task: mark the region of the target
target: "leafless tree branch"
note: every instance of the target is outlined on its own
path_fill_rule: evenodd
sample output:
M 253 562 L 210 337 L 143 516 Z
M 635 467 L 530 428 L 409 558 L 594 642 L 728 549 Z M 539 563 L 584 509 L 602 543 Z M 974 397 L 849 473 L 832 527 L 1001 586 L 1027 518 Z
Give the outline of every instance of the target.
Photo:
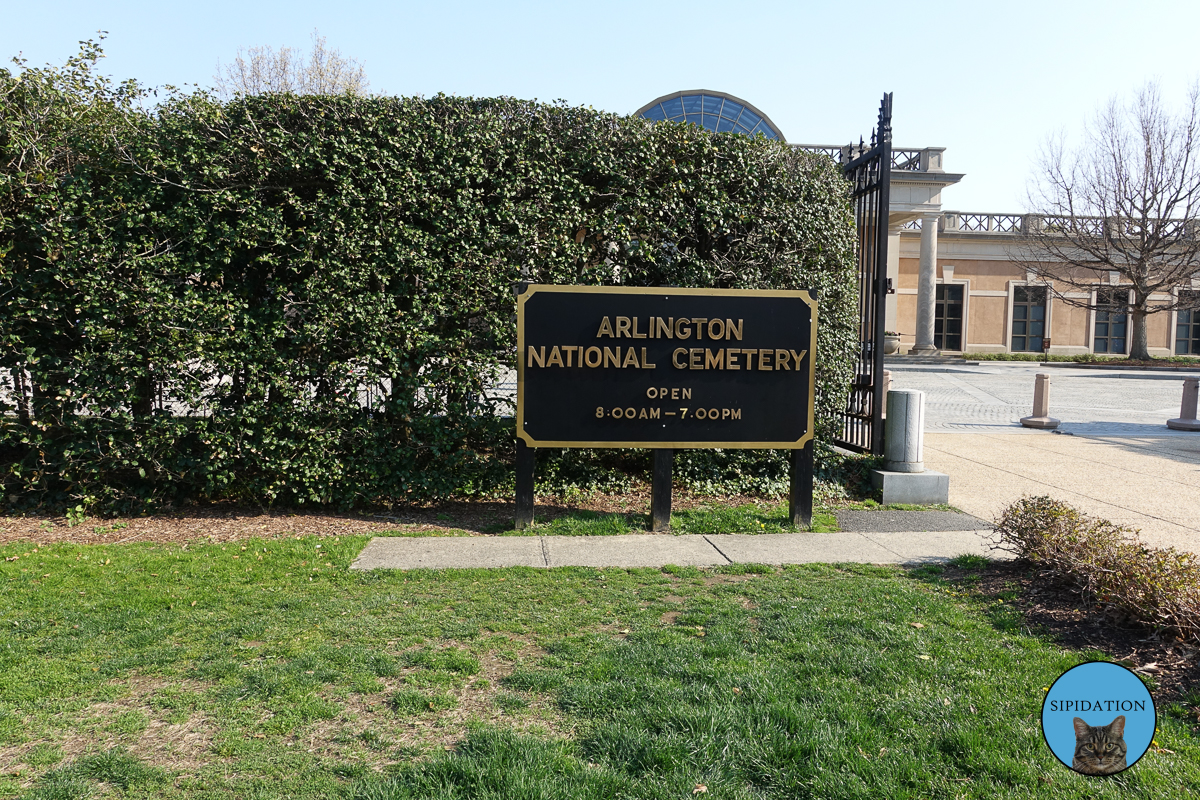
M 241 95 L 253 95 L 273 93 L 290 93 L 302 95 L 338 95 L 342 94 L 363 95 L 367 92 L 368 83 L 363 66 L 355 59 L 343 56 L 339 50 L 328 48 L 325 37 L 313 30 L 311 51 L 307 54 L 286 46 L 276 49 L 269 46 L 241 48 L 232 64 L 218 65 L 218 73 L 214 77 L 216 95 L 226 100 Z
M 1010 256 L 1015 263 L 1049 283 L 1055 295 L 1067 304 L 1097 309 L 1097 286 L 1109 283 L 1109 273 L 1117 273 L 1120 285 L 1129 290 L 1133 333 L 1130 358 L 1147 359 L 1146 316 L 1174 309 L 1200 309 L 1200 293 L 1174 291 L 1200 275 L 1200 162 L 1200 84 L 1191 87 L 1186 105 L 1181 114 L 1173 114 L 1163 101 L 1157 84 L 1145 85 L 1128 104 L 1113 98 L 1085 129 L 1083 144 L 1072 151 L 1061 134 L 1048 139 L 1040 151 L 1035 182 L 1030 186 L 1028 206 L 1035 213 L 1027 217 Z

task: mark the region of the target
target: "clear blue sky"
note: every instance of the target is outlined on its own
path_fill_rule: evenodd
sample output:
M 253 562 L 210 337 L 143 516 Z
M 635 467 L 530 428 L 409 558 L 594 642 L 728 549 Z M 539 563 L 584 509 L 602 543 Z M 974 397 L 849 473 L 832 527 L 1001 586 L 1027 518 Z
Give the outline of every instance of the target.
M 219 60 L 230 61 L 241 47 L 260 45 L 306 47 L 315 27 L 331 46 L 363 63 L 374 92 L 401 95 L 506 95 L 568 102 L 626 114 L 664 93 L 704 87 L 740 96 L 766 112 L 793 143 L 842 143 L 870 132 L 883 91 L 895 92 L 895 141 L 900 146 L 946 146 L 946 169 L 967 176 L 943 195 L 944 208 L 967 211 L 1020 211 L 1038 145 L 1054 130 L 1078 131 L 1085 119 L 1114 94 L 1128 95 L 1149 79 L 1160 79 L 1167 100 L 1179 103 L 1200 72 L 1195 36 L 1200 29 L 1200 2 L 1091 0 L 889 3 L 874 2 L 601 2 L 384 2 L 380 0 L 229 2 L 22 2 L 5 0 L 0 7 L 0 56 L 23 54 L 32 63 L 60 63 L 98 30 L 108 30 L 106 72 L 119 79 L 133 77 L 149 85 L 211 84 Z

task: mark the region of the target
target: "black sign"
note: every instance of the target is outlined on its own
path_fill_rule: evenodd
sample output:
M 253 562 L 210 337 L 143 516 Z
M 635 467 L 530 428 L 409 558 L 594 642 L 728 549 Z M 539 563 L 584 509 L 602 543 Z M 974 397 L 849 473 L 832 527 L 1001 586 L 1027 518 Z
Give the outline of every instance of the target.
M 814 353 L 818 307 L 807 291 L 765 291 L 528 285 L 518 296 L 518 435 L 531 447 L 802 448 L 813 436 Z

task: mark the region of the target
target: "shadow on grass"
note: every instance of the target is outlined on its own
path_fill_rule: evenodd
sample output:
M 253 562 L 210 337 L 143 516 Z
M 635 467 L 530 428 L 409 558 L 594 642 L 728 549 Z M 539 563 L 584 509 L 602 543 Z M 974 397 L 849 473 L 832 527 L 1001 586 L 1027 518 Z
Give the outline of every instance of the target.
M 790 524 L 787 514 L 788 508 L 785 504 L 746 504 L 734 506 L 712 504 L 672 512 L 670 533 L 681 535 L 730 534 L 766 534 L 795 532 L 796 528 Z M 586 510 L 571 510 L 545 522 L 539 522 L 527 529 L 517 532 L 511 523 L 498 523 L 485 529 L 486 533 L 505 535 L 532 535 L 607 536 L 648 533 L 650 521 L 649 514 L 628 512 L 602 512 Z M 834 514 L 818 513 L 814 515 L 812 532 L 833 532 L 839 530 Z
M 979 604 L 981 614 L 999 632 L 1011 634 L 1019 633 L 1034 634 L 1040 632 L 1028 624 L 1020 610 L 1014 602 L 1021 596 L 1021 588 L 1009 584 L 997 585 L 994 580 L 987 581 L 988 585 L 984 586 L 984 576 L 994 572 L 1001 565 L 1008 569 L 1012 567 L 1011 562 L 995 562 L 979 555 L 964 554 L 951 559 L 945 565 L 929 564 L 909 569 L 907 573 L 909 577 L 935 587 L 952 596 L 969 599 Z
M 561 535 L 568 536 L 611 536 L 646 532 L 649 526 L 649 518 L 647 514 L 630 512 L 603 512 L 579 509 L 567 511 L 547 521 L 536 521 L 533 526 L 520 531 L 516 530 L 511 522 L 501 523 L 485 528 L 485 533 L 514 536 L 528 536 L 532 535 L 549 536 Z

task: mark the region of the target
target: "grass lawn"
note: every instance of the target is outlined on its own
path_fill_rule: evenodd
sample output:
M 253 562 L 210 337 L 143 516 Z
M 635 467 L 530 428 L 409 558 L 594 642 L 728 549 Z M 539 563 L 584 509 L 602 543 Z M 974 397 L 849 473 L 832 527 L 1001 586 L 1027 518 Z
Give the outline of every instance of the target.
M 1044 689 L 1062 670 L 1099 654 L 1066 651 L 1020 629 L 1019 618 L 1003 602 L 985 603 L 937 579 L 937 570 L 823 565 L 650 570 L 534 569 L 352 573 L 346 569 L 367 538 L 306 538 L 225 544 L 0 546 L 0 580 L 0 797 L 425 798 L 826 798 L 1183 797 L 1200 793 L 1200 745 L 1178 706 L 1160 710 L 1159 747 L 1121 776 L 1091 780 L 1062 768 L 1043 744 L 1037 717 Z

